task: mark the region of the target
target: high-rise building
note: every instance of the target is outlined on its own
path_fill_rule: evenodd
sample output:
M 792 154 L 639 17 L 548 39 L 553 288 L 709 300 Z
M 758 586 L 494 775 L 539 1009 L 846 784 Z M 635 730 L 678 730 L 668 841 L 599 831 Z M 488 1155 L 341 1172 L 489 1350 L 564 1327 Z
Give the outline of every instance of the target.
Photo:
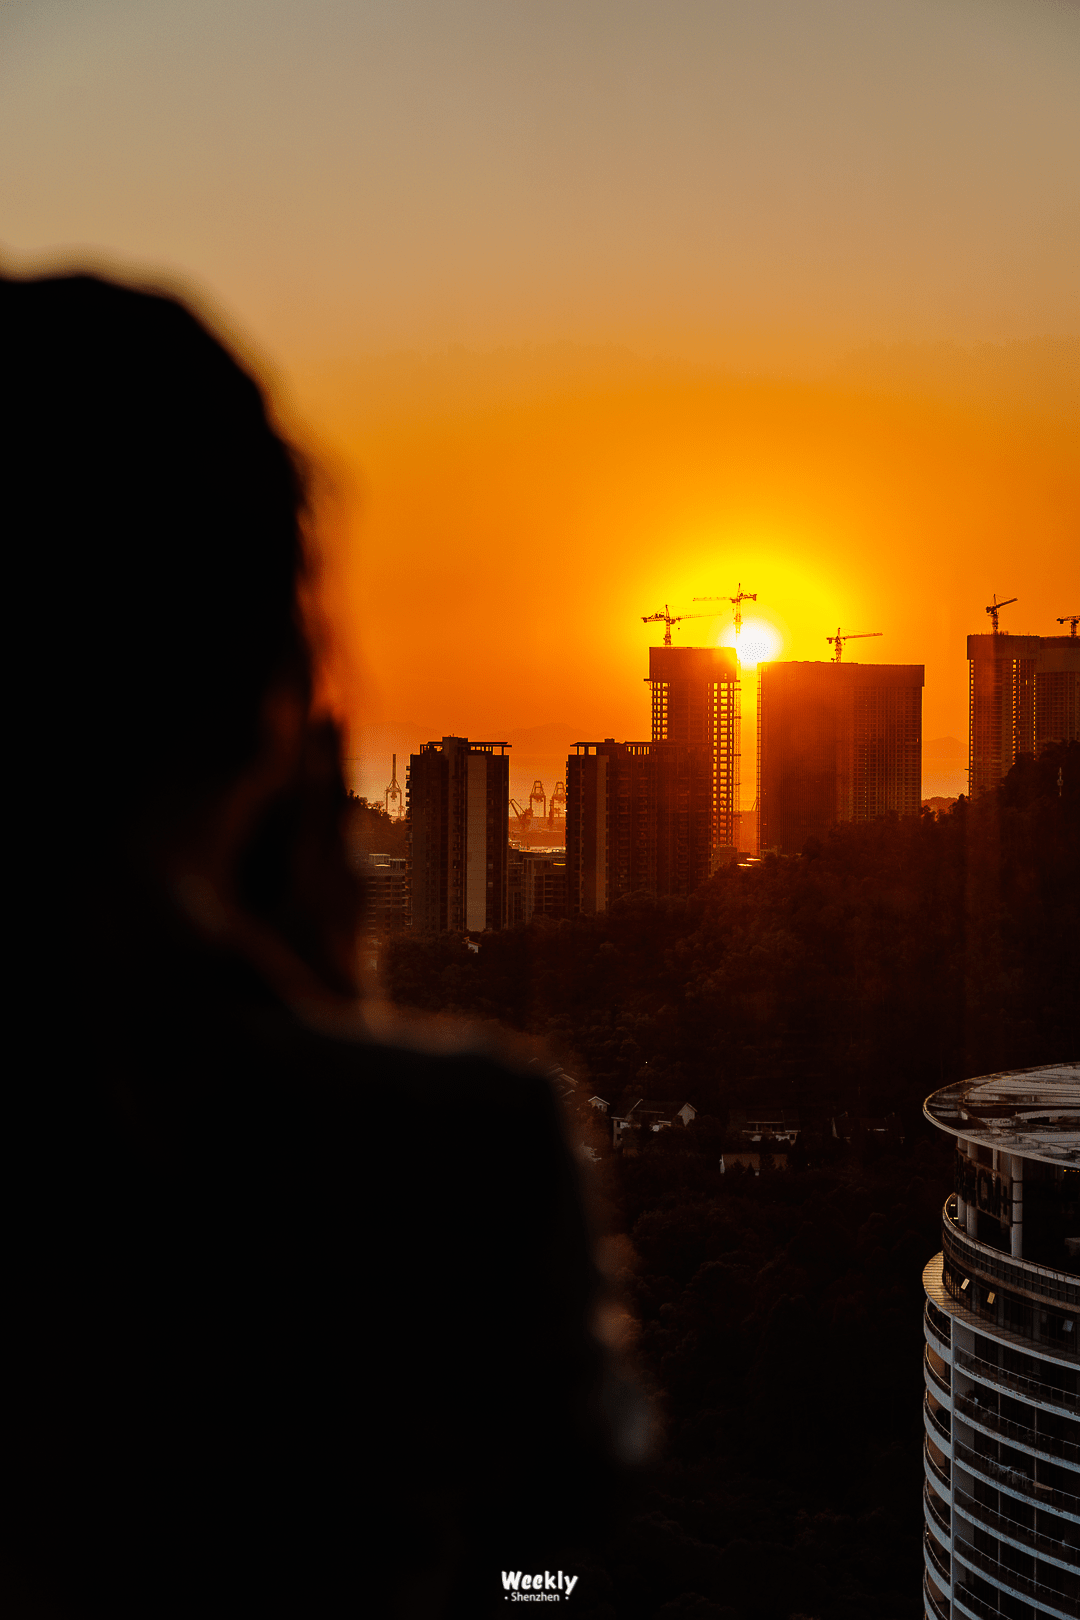
M 928 1620 L 1080 1615 L 1080 1217 L 1080 1064 L 1072 1063 L 984 1077 L 944 1087 L 924 1104 L 927 1119 L 956 1138 L 956 1181 L 942 1213 L 942 1247 L 924 1270 L 924 1609 Z
M 974 798 L 1000 784 L 1020 754 L 1038 755 L 1048 744 L 1080 739 L 1080 639 L 1072 636 L 1015 635 L 1004 632 L 970 635 L 966 643 L 969 663 L 969 792 Z
M 364 880 L 366 905 L 366 920 L 373 928 L 391 931 L 406 928 L 409 918 L 409 879 L 407 858 L 383 852 L 364 852 L 359 856 L 357 864 Z
M 820 837 L 838 822 L 871 820 L 885 814 L 918 815 L 921 804 L 921 730 L 923 666 L 808 662 L 778 662 L 759 665 L 758 726 L 759 852 L 800 853 L 808 837 Z
M 567 916 L 567 861 L 565 848 L 531 848 L 513 844 L 509 847 L 508 866 L 508 924 L 512 926 L 529 922 L 535 916 L 542 915 L 554 918 Z
M 733 847 L 737 844 L 740 783 L 740 694 L 737 657 L 733 649 L 720 647 L 696 648 L 663 646 L 650 648 L 649 682 L 652 690 L 652 741 L 668 742 L 694 749 L 706 748 L 712 757 L 712 844 Z
M 425 932 L 455 931 L 476 932 L 505 927 L 507 914 L 507 828 L 509 801 L 509 744 L 448 736 L 423 745 L 419 754 L 411 756 L 406 788 L 408 810 L 410 883 L 413 929 Z
M 616 898 L 644 890 L 656 896 L 689 895 L 709 877 L 713 852 L 715 756 L 708 747 L 689 747 L 669 742 L 618 742 L 579 743 L 567 763 L 567 885 L 570 912 L 593 915 L 607 910 Z

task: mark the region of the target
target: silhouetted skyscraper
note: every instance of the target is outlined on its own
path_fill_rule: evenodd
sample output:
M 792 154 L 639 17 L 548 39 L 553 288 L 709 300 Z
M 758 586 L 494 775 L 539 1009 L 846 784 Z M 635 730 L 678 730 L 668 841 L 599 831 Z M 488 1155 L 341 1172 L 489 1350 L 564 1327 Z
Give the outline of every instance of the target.
M 999 785 L 1020 754 L 1037 755 L 1046 745 L 1080 738 L 1080 639 L 1064 635 L 1043 637 L 1003 633 L 970 635 L 967 640 L 969 667 L 969 790 L 973 798 Z
M 711 842 L 716 845 L 735 845 L 739 804 L 740 717 L 738 667 L 735 650 L 721 647 L 698 648 L 661 646 L 651 647 L 649 680 L 652 690 L 652 737 L 655 742 L 665 741 L 691 748 L 707 748 L 713 759 Z
M 809 836 L 822 836 L 832 826 L 845 820 L 867 821 L 884 814 L 918 815 L 921 803 L 921 713 L 924 666 L 778 662 L 759 665 L 759 735 L 758 788 L 761 852 L 799 853 Z
M 607 910 L 615 899 L 641 890 L 657 896 L 690 894 L 710 876 L 713 845 L 715 757 L 707 747 L 693 748 L 665 742 L 579 743 L 567 763 L 567 881 L 570 912 L 593 915 Z
M 475 932 L 505 927 L 507 911 L 507 829 L 509 805 L 509 762 L 506 742 L 471 742 L 465 738 L 449 736 L 423 745 L 419 754 L 411 756 L 407 787 L 412 926 L 422 932 L 452 931 Z

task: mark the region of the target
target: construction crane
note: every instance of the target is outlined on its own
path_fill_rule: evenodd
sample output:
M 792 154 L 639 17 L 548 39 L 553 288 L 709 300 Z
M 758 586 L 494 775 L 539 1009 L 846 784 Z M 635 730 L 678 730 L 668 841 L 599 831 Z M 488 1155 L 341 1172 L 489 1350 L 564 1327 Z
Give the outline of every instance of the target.
M 1080 613 L 1073 615 L 1066 615 L 1057 619 L 1058 623 L 1063 625 L 1066 623 L 1070 623 L 1070 634 L 1072 638 L 1077 638 L 1077 626 L 1080 621 Z
M 519 805 L 516 800 L 511 797 L 508 804 L 524 827 L 531 822 L 531 810 L 526 809 Z
M 557 818 L 566 819 L 566 794 L 564 781 L 557 781 L 549 802 L 548 815 L 549 824 L 553 825 Z
M 749 600 L 756 602 L 758 593 L 743 593 L 739 581 L 736 595 L 731 597 L 719 596 L 695 597 L 694 601 L 730 601 L 734 609 L 734 626 L 736 638 L 741 634 L 742 620 L 742 601 Z
M 535 779 L 532 788 L 529 801 L 529 809 L 534 819 L 539 820 L 546 816 L 547 802 L 541 779 Z M 539 803 L 539 810 L 536 809 Z
M 998 602 L 995 593 L 991 604 L 987 606 L 985 610 L 991 618 L 992 624 L 992 631 L 995 635 L 999 633 L 998 619 L 998 615 L 1001 608 L 1016 602 L 1017 598 L 1008 599 L 1004 602 Z
M 664 611 L 642 617 L 642 622 L 647 624 L 651 622 L 660 621 L 665 623 L 664 646 L 671 646 L 671 626 L 683 620 L 710 617 L 712 615 L 700 613 L 693 614 L 671 615 L 667 604 L 665 604 Z
M 862 639 L 882 636 L 883 632 L 873 632 L 841 634 L 839 625 L 835 635 L 827 635 L 826 640 L 834 649 L 832 661 L 838 664 L 841 662 L 843 645 L 848 639 Z
M 392 779 L 385 791 L 384 800 L 384 807 L 387 815 L 395 819 L 400 819 L 405 815 L 402 791 L 396 779 L 396 754 L 392 754 Z

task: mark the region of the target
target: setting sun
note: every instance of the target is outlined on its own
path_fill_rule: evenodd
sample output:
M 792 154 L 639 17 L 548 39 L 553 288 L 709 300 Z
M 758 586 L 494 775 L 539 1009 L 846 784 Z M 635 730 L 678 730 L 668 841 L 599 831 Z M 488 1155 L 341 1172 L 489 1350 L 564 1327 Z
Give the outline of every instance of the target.
M 733 625 L 729 625 L 722 631 L 717 645 L 736 648 L 741 668 L 748 669 L 778 657 L 783 649 L 784 638 L 777 626 L 764 617 L 744 618 L 741 633 L 737 635 Z

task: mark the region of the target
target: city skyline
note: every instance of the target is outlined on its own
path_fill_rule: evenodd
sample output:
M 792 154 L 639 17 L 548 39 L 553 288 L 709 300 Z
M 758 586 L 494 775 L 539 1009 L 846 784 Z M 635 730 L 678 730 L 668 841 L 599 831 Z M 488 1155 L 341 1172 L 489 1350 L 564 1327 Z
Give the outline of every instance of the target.
M 675 26 L 665 9 L 648 5 L 516 12 L 470 0 L 448 17 L 430 3 L 348 8 L 314 0 L 300 28 L 288 7 L 101 3 L 87 8 L 10 4 L 0 17 L 0 262 L 11 273 L 74 263 L 169 285 L 206 309 L 269 384 L 282 421 L 319 469 L 320 611 L 333 642 L 322 697 L 348 721 L 350 758 L 364 726 L 416 721 L 422 734 L 493 735 L 566 723 L 581 736 L 647 737 L 641 616 L 743 586 L 779 619 L 784 658 L 819 658 L 832 630 L 882 631 L 881 656 L 926 665 L 925 737 L 964 739 L 968 703 L 963 638 L 985 628 L 985 603 L 1019 595 L 1002 626 L 1036 634 L 1079 605 L 1080 455 L 1075 387 L 1080 331 L 1075 275 L 1080 17 L 1054 4 L 854 5 L 686 6 Z

